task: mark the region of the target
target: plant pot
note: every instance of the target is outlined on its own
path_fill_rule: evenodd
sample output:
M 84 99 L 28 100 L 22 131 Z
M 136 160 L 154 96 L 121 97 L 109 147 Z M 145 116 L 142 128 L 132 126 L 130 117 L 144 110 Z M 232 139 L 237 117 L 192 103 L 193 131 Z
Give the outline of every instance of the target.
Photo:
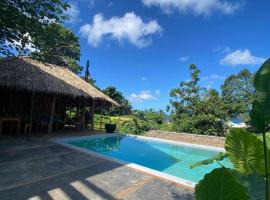
M 105 129 L 107 133 L 114 133 L 116 129 L 116 125 L 114 124 L 105 124 Z

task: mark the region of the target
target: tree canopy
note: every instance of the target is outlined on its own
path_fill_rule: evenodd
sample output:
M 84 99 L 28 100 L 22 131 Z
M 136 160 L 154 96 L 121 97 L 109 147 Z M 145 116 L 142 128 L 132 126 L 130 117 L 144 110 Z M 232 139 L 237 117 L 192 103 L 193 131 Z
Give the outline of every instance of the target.
M 107 95 L 114 100 L 119 104 L 120 104 L 120 107 L 108 108 L 105 110 L 105 114 L 110 115 L 127 115 L 131 114 L 132 110 L 132 107 L 129 101 L 125 98 L 121 92 L 116 89 L 116 87 L 110 86 L 103 90 L 103 93 Z
M 80 49 L 79 38 L 70 30 L 64 27 L 63 25 L 55 23 L 51 23 L 40 32 L 42 33 L 32 38 L 33 43 L 38 50 L 31 54 L 35 59 L 65 67 L 68 66 L 73 72 L 77 73 L 82 70 L 78 63 L 80 56 Z
M 253 84 L 254 76 L 248 69 L 244 69 L 237 74 L 233 74 L 226 79 L 221 87 L 222 93 L 222 98 L 224 102 L 226 105 L 228 113 L 230 117 L 239 117 L 246 122 L 250 121 L 249 114 L 249 112 L 251 108 L 255 98 L 255 90 Z
M 14 52 L 24 53 L 26 51 L 25 46 L 31 42 L 31 38 L 35 36 L 40 35 L 44 27 L 48 26 L 52 22 L 61 22 L 65 17 L 63 11 L 69 7 L 67 3 L 60 0 L 47 0 L 37 1 L 31 0 L 27 1 L 15 0 L 2 0 L 0 3 L 0 28 L 0 54 L 7 56 L 14 55 Z
M 180 132 L 186 132 L 200 134 L 220 135 L 224 135 L 227 127 L 226 126 L 227 117 L 225 105 L 217 91 L 212 89 L 211 90 L 207 90 L 199 85 L 199 77 L 200 71 L 194 64 L 190 65 L 191 77 L 190 81 L 181 81 L 179 87 L 172 90 L 170 94 L 170 103 L 169 110 L 171 111 L 173 122 L 173 129 Z

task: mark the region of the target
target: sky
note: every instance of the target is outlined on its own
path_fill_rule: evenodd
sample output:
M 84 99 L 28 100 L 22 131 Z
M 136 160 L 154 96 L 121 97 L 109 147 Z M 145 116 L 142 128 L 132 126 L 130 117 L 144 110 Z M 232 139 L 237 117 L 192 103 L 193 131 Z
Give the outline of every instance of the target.
M 191 79 L 188 68 L 190 64 L 196 64 L 201 71 L 201 78 L 200 85 L 219 90 L 225 78 L 246 68 L 252 72 L 256 71 L 269 56 L 270 48 L 270 11 L 270 0 L 264 0 L 134 0 L 74 0 L 68 2 L 71 6 L 66 12 L 70 20 L 65 23 L 80 38 L 81 54 L 80 64 L 84 67 L 89 58 L 91 76 L 100 88 L 105 88 L 109 86 L 116 86 L 131 103 L 135 109 L 147 109 L 151 108 L 165 110 L 169 102 L 169 91 L 179 86 L 180 81 L 185 81 Z

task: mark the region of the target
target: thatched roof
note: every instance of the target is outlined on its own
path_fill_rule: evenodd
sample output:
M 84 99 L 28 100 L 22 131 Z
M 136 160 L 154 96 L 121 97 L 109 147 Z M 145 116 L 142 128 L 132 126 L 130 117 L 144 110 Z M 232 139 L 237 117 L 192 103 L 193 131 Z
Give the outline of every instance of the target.
M 4 58 L 0 60 L 0 86 L 5 87 L 17 89 L 23 89 L 31 91 L 41 92 L 62 95 L 66 95 L 76 97 L 80 97 L 91 98 L 97 100 L 103 100 L 108 102 L 112 104 L 118 105 L 117 103 L 107 96 L 98 90 L 78 76 L 66 68 L 46 63 L 39 62 L 28 57 L 10 57 L 8 58 Z

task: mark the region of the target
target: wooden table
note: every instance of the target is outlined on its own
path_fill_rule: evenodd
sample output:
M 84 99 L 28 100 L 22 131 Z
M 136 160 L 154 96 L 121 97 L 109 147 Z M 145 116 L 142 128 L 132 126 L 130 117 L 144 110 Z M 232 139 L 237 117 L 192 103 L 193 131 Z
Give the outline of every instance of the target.
M 3 122 L 5 122 L 12 121 L 17 122 L 17 133 L 18 135 L 20 131 L 21 119 L 17 117 L 1 117 L 0 120 L 0 137 L 2 134 L 2 130 Z

